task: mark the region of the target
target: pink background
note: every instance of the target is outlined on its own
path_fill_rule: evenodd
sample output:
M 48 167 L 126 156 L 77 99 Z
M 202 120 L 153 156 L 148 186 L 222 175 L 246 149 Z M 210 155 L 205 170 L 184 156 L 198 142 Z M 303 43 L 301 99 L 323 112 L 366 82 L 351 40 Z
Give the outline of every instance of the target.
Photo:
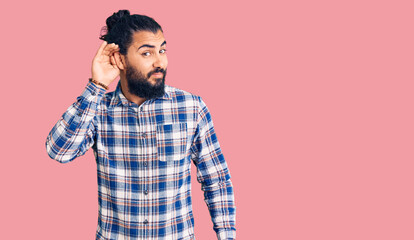
M 168 44 L 169 61 L 167 83 L 202 96 L 211 111 L 219 140 L 232 175 L 237 207 L 237 234 L 239 240 L 256 239 L 281 239 L 285 240 L 414 239 L 413 145 L 414 141 L 413 87 L 414 19 L 412 1 L 262 1 L 122 1 L 9 1 L 0 14 L 2 83 L 1 106 L 1 205 L 1 239 L 94 239 L 98 213 L 96 166 L 92 151 L 68 164 L 60 164 L 46 156 L 45 137 L 62 114 L 83 90 L 91 73 L 91 62 L 101 42 L 98 37 L 107 17 L 121 8 L 153 17 L 162 25 Z M 210 218 L 193 170 L 193 192 L 196 236 L 198 240 L 216 239 Z

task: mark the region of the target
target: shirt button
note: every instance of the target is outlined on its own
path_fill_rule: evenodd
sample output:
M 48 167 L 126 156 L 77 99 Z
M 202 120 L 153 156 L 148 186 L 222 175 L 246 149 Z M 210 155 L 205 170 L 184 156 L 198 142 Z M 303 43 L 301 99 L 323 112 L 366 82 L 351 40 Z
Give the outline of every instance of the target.
M 148 224 L 148 220 L 146 218 L 143 223 L 146 224 Z
M 149 164 L 148 163 L 147 161 L 144 161 L 144 165 L 145 167 Z
M 149 191 L 146 189 L 144 192 L 145 195 L 147 195 Z
M 80 118 L 82 115 L 82 113 L 80 112 L 77 114 Z
M 96 94 L 95 92 L 91 92 L 91 93 L 94 97 Z
M 146 138 L 147 134 L 146 136 L 146 133 L 142 133 L 141 136 L 144 138 Z
M 140 109 L 141 113 L 143 111 L 143 107 L 141 107 Z

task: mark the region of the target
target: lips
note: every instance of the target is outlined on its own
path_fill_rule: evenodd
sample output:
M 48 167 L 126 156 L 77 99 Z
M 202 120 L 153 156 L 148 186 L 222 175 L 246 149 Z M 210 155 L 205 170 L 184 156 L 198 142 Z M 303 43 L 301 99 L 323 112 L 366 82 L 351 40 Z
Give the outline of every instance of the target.
M 157 77 L 162 77 L 163 75 L 163 73 L 153 73 L 152 76 Z

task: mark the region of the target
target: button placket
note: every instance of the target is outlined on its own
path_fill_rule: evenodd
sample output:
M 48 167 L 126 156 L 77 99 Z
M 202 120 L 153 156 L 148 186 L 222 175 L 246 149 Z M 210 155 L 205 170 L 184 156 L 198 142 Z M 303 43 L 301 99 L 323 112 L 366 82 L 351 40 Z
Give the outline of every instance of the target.
M 145 116 L 144 111 L 144 107 L 145 103 L 143 103 L 134 110 L 138 113 L 136 114 L 138 121 L 138 127 L 137 127 L 141 140 L 140 140 L 143 147 L 142 148 L 142 157 L 144 158 L 142 162 L 143 172 L 144 172 L 143 177 L 142 175 L 144 181 L 143 182 L 144 185 L 142 191 L 144 198 L 148 197 L 149 191 L 148 181 L 149 161 L 146 155 L 147 154 L 146 149 L 151 140 L 150 141 L 151 136 L 149 135 L 150 133 L 141 123 L 145 122 L 147 121 L 144 121 Z M 149 235 L 149 222 L 148 218 L 150 214 L 150 209 L 146 206 L 143 212 L 145 218 L 143 222 L 144 226 L 145 235 Z
M 147 133 L 143 132 L 140 134 L 140 135 L 142 139 L 143 145 L 146 146 L 147 142 Z M 148 161 L 146 160 L 144 160 L 143 165 L 145 167 L 149 166 L 148 165 Z

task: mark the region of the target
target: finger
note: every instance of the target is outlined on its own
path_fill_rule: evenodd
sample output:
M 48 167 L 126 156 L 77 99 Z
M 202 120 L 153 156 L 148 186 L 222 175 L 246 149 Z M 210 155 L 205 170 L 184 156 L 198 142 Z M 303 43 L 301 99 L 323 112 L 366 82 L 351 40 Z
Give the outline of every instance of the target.
M 117 67 L 114 56 L 112 55 L 110 58 L 111 64 L 114 68 L 118 68 Z
M 110 60 L 110 64 L 113 66 L 114 65 L 113 58 L 111 55 Z
M 112 53 L 112 54 L 116 52 L 119 52 L 120 49 L 118 45 L 116 43 L 113 49 L 112 47 L 113 52 Z
M 114 51 L 116 50 L 116 45 L 114 43 L 110 43 L 112 44 L 109 44 L 104 48 L 102 53 L 103 55 L 110 56 L 113 52 Z
M 116 46 L 110 48 L 109 51 L 110 51 L 109 54 L 111 57 L 115 52 L 119 52 L 119 48 L 118 45 L 114 45 Z
M 100 47 L 97 52 L 96 56 L 98 56 L 102 54 L 103 50 L 107 45 L 107 43 L 108 42 L 104 41 L 103 42 L 100 46 Z

